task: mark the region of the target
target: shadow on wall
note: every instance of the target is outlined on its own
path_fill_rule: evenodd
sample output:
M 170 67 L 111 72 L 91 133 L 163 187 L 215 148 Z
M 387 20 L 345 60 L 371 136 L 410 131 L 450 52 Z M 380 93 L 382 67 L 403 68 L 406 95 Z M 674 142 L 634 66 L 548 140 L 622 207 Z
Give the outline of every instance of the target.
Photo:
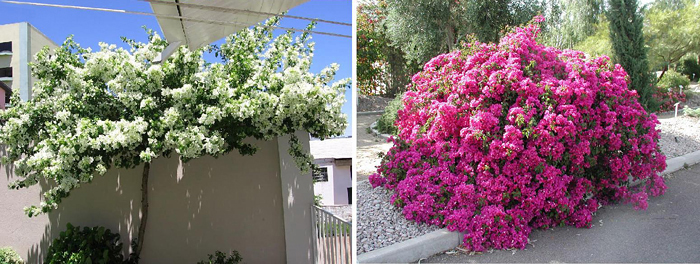
M 156 159 L 151 166 L 149 181 L 149 216 L 141 259 L 142 263 L 195 263 L 217 250 L 224 252 L 238 250 L 247 263 L 282 263 L 286 261 L 284 221 L 277 142 L 272 140 L 263 142 L 257 141 L 259 152 L 252 156 L 244 156 L 234 153 L 217 158 L 205 157 L 182 164 L 178 157 Z M 104 226 L 121 235 L 125 255 L 130 252 L 130 242 L 138 233 L 141 195 L 140 189 L 142 166 L 132 169 L 112 169 L 104 176 L 95 178 L 93 182 L 73 191 L 58 208 L 49 214 L 43 230 L 22 230 L 22 232 L 43 232 L 43 238 L 28 249 L 28 263 L 39 263 L 43 261 L 50 241 L 59 236 L 69 222 L 76 226 Z M 41 188 L 48 188 L 47 184 L 42 184 Z M 13 222 L 27 219 L 12 219 Z

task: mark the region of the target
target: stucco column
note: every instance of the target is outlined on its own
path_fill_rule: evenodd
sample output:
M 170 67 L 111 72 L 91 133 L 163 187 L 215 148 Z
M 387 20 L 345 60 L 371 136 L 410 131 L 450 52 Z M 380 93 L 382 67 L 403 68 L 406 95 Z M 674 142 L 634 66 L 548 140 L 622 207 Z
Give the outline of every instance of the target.
M 287 263 L 313 263 L 313 253 L 311 221 L 311 206 L 313 202 L 314 193 L 311 172 L 301 173 L 294 160 L 288 152 L 289 148 L 289 136 L 278 137 L 278 145 L 281 187 L 283 207 L 286 253 L 286 259 Z M 297 131 L 295 134 L 298 138 L 305 152 L 309 152 L 309 133 Z
M 32 87 L 30 86 L 31 68 L 29 64 L 31 60 L 32 56 L 30 49 L 31 49 L 30 26 L 27 22 L 20 22 L 19 25 L 19 68 L 19 76 L 12 76 L 19 79 L 19 89 L 14 90 L 19 92 L 21 100 L 25 102 L 29 101 L 32 97 Z M 12 82 L 16 84 L 18 82 Z

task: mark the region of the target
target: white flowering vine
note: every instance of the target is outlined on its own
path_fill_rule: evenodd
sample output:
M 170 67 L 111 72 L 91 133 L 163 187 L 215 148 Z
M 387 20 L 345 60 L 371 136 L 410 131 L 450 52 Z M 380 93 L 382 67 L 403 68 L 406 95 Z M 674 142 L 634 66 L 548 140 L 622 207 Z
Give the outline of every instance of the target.
M 305 130 L 315 137 L 324 138 L 342 134 L 347 125 L 346 116 L 340 111 L 350 79 L 331 83 L 339 65 L 333 64 L 317 74 L 309 73 L 314 47 L 307 33 L 295 37 L 291 32 L 273 38 L 269 28 L 255 27 L 230 36 L 221 47 L 209 47 L 222 62 L 208 63 L 201 58 L 205 48 L 192 51 L 183 46 L 166 60 L 158 64 L 152 62 L 168 44 L 156 34 L 149 31 L 149 43 L 142 43 L 126 40 L 132 49 L 128 50 L 101 43 L 97 52 L 82 48 L 69 37 L 60 48 L 53 51 L 45 49 L 38 53 L 32 71 L 37 80 L 33 86 L 34 96 L 29 102 L 21 102 L 18 97 L 12 98 L 13 106 L 1 114 L 0 143 L 6 146 L 6 154 L 1 161 L 5 164 L 13 164 L 15 173 L 20 179 L 10 184 L 10 188 L 17 189 L 32 186 L 42 179 L 53 181 L 56 185 L 44 192 L 42 204 L 24 208 L 28 216 L 52 211 L 75 188 L 90 182 L 94 176 L 103 174 L 110 168 L 132 168 L 141 164 L 148 165 L 156 158 L 177 153 L 183 161 L 207 155 L 217 156 L 236 150 L 245 155 L 255 153 L 255 146 L 242 142 L 246 138 L 266 140 L 291 134 L 290 151 L 301 169 L 308 169 L 312 161 L 309 154 L 301 150 L 295 131 Z M 273 18 L 266 22 L 267 26 L 277 25 L 279 18 Z

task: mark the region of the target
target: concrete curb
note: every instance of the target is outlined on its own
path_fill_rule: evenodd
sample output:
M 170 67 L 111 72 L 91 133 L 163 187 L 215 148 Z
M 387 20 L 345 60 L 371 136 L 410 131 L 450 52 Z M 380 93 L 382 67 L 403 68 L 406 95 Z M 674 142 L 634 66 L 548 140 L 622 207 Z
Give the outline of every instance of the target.
M 378 137 L 388 140 L 391 136 L 390 134 L 383 134 L 379 132 L 376 128 L 377 124 L 377 120 L 370 125 L 370 128 L 372 132 L 372 134 Z
M 691 166 L 695 164 L 700 163 L 700 151 L 697 151 L 678 157 L 673 158 L 666 161 L 668 167 L 661 174 L 669 174 L 677 171 L 687 166 Z
M 414 262 L 426 257 L 455 248 L 461 244 L 461 233 L 457 232 L 451 232 L 444 228 L 406 241 L 405 241 L 382 248 L 371 251 L 357 256 L 359 263 L 401 263 Z M 687 166 L 691 166 L 700 162 L 700 151 L 696 151 L 682 156 L 666 160 L 667 168 L 661 173 L 664 175 L 675 172 Z M 637 185 L 641 182 L 637 181 L 630 184 L 632 187 Z M 376 122 L 371 125 L 373 133 L 379 133 L 373 128 Z
M 358 116 L 363 115 L 373 115 L 382 114 L 385 112 L 383 111 L 367 111 L 365 112 L 357 112 L 357 114 Z
M 452 232 L 445 229 L 440 229 L 424 235 L 395 244 L 359 255 L 358 256 L 358 263 L 406 263 L 418 261 L 422 258 L 436 254 L 457 247 L 460 242 L 460 232 Z

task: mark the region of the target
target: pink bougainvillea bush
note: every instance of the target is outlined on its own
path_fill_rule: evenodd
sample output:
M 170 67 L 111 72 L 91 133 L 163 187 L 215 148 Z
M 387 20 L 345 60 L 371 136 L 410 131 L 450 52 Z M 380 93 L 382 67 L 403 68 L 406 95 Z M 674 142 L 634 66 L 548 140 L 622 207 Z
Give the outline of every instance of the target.
M 666 187 L 659 173 L 665 169 L 665 158 L 657 145 L 659 134 L 657 117 L 644 111 L 638 102 L 636 92 L 627 88 L 628 76 L 619 65 L 613 65 L 608 57 L 588 58 L 580 51 L 562 50 L 537 44 L 538 25 L 515 29 L 497 44 L 468 44 L 461 50 L 437 56 L 424 66 L 423 71 L 413 76 L 411 88 L 405 93 L 396 123 L 400 133 L 392 141 L 394 145 L 384 158 L 376 174 L 370 176 L 370 184 L 394 190 L 391 202 L 401 209 L 407 219 L 440 226 L 446 226 L 449 230 L 465 232 L 464 243 L 469 250 L 482 251 L 491 248 L 525 248 L 531 230 L 562 225 L 590 227 L 593 215 L 600 206 L 614 202 L 633 202 L 637 208 L 646 209 L 648 195 L 656 196 L 664 193 Z M 634 188 L 628 187 L 631 179 L 644 182 Z

